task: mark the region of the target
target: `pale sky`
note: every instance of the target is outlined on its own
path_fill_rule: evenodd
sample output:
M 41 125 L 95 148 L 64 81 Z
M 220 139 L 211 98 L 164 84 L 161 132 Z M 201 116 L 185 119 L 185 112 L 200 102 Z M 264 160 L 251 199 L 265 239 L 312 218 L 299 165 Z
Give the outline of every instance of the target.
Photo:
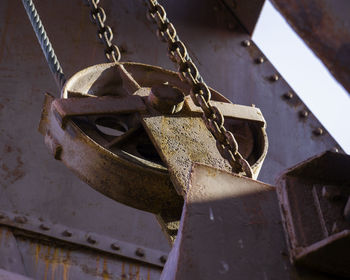
M 323 125 L 336 140 L 346 153 L 350 154 L 350 96 L 340 84 L 335 80 L 322 63 L 303 42 L 269 1 L 266 1 L 264 7 L 253 35 L 253 39 L 269 60 L 277 69 L 298 95 Z

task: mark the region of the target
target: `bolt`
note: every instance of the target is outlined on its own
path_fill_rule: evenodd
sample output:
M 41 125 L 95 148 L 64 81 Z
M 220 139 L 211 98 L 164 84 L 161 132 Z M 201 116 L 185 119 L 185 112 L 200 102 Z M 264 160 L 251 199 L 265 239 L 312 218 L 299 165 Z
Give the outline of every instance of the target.
M 321 136 L 320 135 L 324 134 L 324 130 L 320 127 L 316 129 L 312 132 L 317 136 Z
M 242 42 L 242 46 L 247 47 L 249 47 L 251 44 L 250 40 L 245 40 L 243 41 Z
M 46 224 L 45 225 L 44 223 L 40 225 L 40 228 L 43 230 L 50 230 L 50 226 Z
M 112 249 L 115 250 L 120 250 L 120 247 L 118 243 L 112 243 L 111 246 Z
M 161 263 L 166 263 L 167 259 L 167 256 L 163 255 L 159 258 L 159 259 Z
M 23 216 L 18 216 L 14 218 L 15 222 L 23 224 L 27 222 L 27 218 Z
M 299 116 L 302 118 L 304 118 L 308 117 L 309 113 L 307 112 L 309 111 L 303 110 L 299 112 Z
M 163 84 L 161 85 L 157 85 L 152 87 L 149 95 L 148 100 L 152 107 L 158 111 L 165 114 L 172 114 L 180 112 L 182 110 L 184 102 L 184 95 L 182 91 L 177 88 L 172 86 L 168 84 Z
M 63 236 L 70 237 L 73 235 L 72 232 L 67 229 L 63 231 L 62 234 Z
M 93 244 L 95 244 L 97 242 L 95 238 L 89 235 L 87 238 L 88 243 Z
M 4 219 L 6 217 L 5 214 L 1 213 L 0 214 L 0 219 Z
M 145 255 L 145 253 L 143 249 L 139 248 L 137 248 L 137 251 L 136 249 L 135 254 L 139 257 L 144 257 Z
M 334 147 L 330 150 L 337 153 L 339 152 L 339 149 L 336 147 Z
M 285 99 L 292 99 L 294 96 L 292 92 L 290 91 L 288 92 L 283 95 Z
M 347 221 L 350 222 L 350 196 L 349 196 L 345 207 L 344 210 L 344 216 Z
M 255 61 L 257 64 L 261 64 L 265 62 L 265 59 L 262 57 L 260 57 L 255 60 Z
M 271 76 L 270 79 L 272 82 L 275 82 L 279 80 L 279 75 L 277 74 L 275 74 Z

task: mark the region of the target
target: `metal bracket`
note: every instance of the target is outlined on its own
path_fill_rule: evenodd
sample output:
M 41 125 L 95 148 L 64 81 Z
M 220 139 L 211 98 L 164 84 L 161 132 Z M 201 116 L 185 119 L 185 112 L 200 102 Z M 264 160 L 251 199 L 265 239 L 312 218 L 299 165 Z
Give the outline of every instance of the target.
M 278 193 L 283 221 L 290 253 L 290 258 L 293 263 L 345 277 L 350 277 L 350 223 L 347 219 L 346 205 L 350 194 L 350 156 L 333 152 L 325 152 L 319 156 L 309 159 L 286 171 L 279 180 L 278 187 Z

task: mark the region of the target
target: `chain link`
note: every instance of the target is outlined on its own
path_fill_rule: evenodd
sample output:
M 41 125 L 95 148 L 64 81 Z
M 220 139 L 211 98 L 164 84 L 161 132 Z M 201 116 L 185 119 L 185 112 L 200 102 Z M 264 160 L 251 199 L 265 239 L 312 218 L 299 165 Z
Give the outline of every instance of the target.
M 205 124 L 216 140 L 217 147 L 222 157 L 228 160 L 234 172 L 239 173 L 243 172 L 248 177 L 252 178 L 252 170 L 249 164 L 238 151 L 238 145 L 233 134 L 225 129 L 224 124 L 224 117 L 218 108 L 210 104 L 211 94 L 209 88 L 200 75 L 198 70 L 190 57 L 184 44 L 180 39 L 173 25 L 167 17 L 164 7 L 155 0 L 146 0 L 148 7 L 148 19 L 156 24 L 158 28 L 157 35 L 161 41 L 168 43 L 168 54 L 171 60 L 177 64 L 180 78 L 188 82 L 192 87 L 190 95 L 194 103 L 202 108 Z
M 104 9 L 98 5 L 100 1 L 98 0 L 85 0 L 85 3 L 90 7 L 91 11 L 90 15 L 93 23 L 97 25 L 98 29 L 97 36 L 101 41 L 104 45 L 106 58 L 111 62 L 117 62 L 121 59 L 121 54 L 119 49 L 116 45 L 112 43 L 113 37 L 113 32 L 110 26 L 105 24 L 106 19 L 106 15 Z

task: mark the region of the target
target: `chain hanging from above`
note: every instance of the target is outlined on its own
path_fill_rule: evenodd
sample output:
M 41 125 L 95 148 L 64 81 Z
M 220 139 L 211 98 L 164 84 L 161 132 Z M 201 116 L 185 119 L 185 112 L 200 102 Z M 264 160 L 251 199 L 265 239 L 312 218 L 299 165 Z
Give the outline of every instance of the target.
M 120 61 L 121 55 L 120 51 L 117 45 L 112 43 L 113 37 L 113 33 L 112 29 L 109 25 L 105 24 L 106 20 L 106 14 L 103 8 L 97 4 L 101 1 L 97 0 L 85 0 L 86 5 L 88 5 L 91 9 L 91 18 L 94 24 L 96 24 L 98 28 L 97 36 L 105 46 L 105 54 L 108 61 L 112 62 L 116 62 Z
M 224 124 L 224 118 L 218 107 L 210 105 L 211 93 L 209 88 L 200 75 L 198 70 L 190 57 L 184 44 L 180 39 L 173 24 L 169 21 L 164 7 L 155 0 L 146 0 L 149 9 L 148 18 L 158 26 L 157 34 L 161 41 L 168 43 L 168 54 L 171 60 L 178 65 L 178 71 L 182 80 L 187 81 L 191 86 L 191 97 L 194 103 L 203 110 L 203 118 L 208 128 L 216 140 L 218 149 L 222 157 L 228 160 L 235 173 L 244 172 L 246 176 L 251 178 L 253 173 L 249 164 L 238 151 L 238 144 L 233 134 L 225 129 Z

